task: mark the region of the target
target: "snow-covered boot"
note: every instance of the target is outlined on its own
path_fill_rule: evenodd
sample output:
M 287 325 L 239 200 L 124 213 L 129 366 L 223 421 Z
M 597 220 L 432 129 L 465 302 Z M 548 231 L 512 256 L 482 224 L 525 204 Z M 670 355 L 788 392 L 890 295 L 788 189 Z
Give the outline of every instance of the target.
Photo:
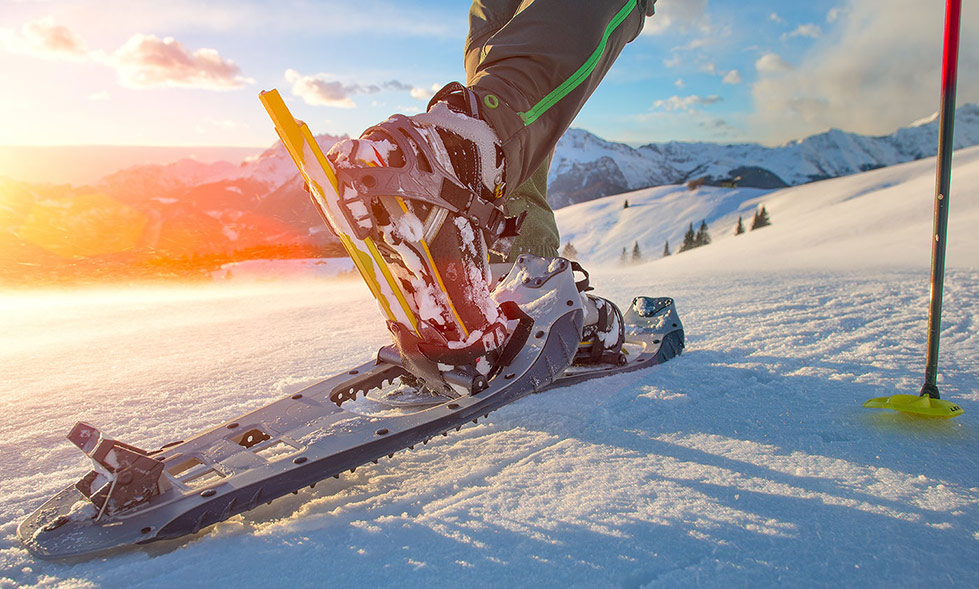
M 622 313 L 614 303 L 607 299 L 589 293 L 592 289 L 587 271 L 577 262 L 571 261 L 573 269 L 585 277 L 576 282 L 583 304 L 584 316 L 582 335 L 573 361 L 573 365 L 604 364 L 624 365 L 627 360 L 622 351 L 622 347 L 625 341 L 625 324 Z
M 584 312 L 583 329 L 577 350 L 573 360 L 574 365 L 612 364 L 617 365 L 625 364 L 627 360 L 622 350 L 625 339 L 625 323 L 622 312 L 611 300 L 588 293 L 594 288 L 590 285 L 589 273 L 577 262 L 569 260 L 573 270 L 584 277 L 576 282 L 581 299 Z M 513 266 L 508 263 L 495 263 L 490 265 L 492 277 L 491 285 L 503 281 Z
M 427 112 L 409 117 L 398 114 L 364 132 L 360 139 L 339 141 L 327 155 L 334 165 L 341 191 L 331 214 L 341 216 L 356 238 L 380 253 L 398 288 L 374 293 L 380 305 L 397 309 L 388 325 L 405 360 L 430 386 L 444 369 L 468 366 L 485 375 L 506 338 L 507 321 L 490 295 L 491 288 L 487 244 L 517 233 L 521 219 L 506 216 L 502 201 L 505 174 L 502 148 L 494 130 L 479 117 L 479 102 L 472 92 L 455 82 L 434 95 Z
M 575 365 L 598 364 L 625 364 L 626 358 L 622 352 L 622 346 L 625 340 L 625 331 L 622 313 L 616 305 L 607 299 L 589 294 L 582 293 L 582 299 L 585 312 L 583 333 L 573 362 Z

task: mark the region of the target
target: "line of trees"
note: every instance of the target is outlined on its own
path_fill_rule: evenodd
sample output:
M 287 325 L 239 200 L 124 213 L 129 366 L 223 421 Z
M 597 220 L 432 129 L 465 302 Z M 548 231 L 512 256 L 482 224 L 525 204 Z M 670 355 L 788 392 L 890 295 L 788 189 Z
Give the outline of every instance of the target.
M 764 205 L 760 210 L 756 211 L 753 218 L 750 230 L 754 231 L 755 230 L 772 224 L 771 223 L 770 217 Z M 739 216 L 738 222 L 734 233 L 736 236 L 745 233 L 742 217 Z
M 683 241 L 676 253 L 680 253 L 710 244 L 712 241 L 706 220 L 702 220 L 698 229 L 694 230 L 692 221 L 688 226 L 687 230 L 684 235 Z M 638 263 L 643 260 L 643 255 L 636 239 L 630 253 L 629 248 L 623 247 L 620 256 L 620 264 Z M 767 209 L 763 205 L 755 214 L 750 227 L 752 231 L 772 224 Z M 570 259 L 577 259 L 578 253 L 571 242 L 567 242 L 561 252 L 561 256 Z M 746 232 L 743 219 L 740 215 L 734 234 L 739 235 Z M 662 258 L 672 255 L 668 238 L 663 247 Z M 629 207 L 628 201 L 624 202 L 624 209 Z

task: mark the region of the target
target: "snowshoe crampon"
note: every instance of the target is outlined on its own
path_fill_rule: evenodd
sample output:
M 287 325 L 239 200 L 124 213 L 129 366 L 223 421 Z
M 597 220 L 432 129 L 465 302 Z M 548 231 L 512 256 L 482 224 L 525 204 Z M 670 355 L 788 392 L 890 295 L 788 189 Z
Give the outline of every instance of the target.
M 681 353 L 684 334 L 671 299 L 637 297 L 624 315 L 627 335 L 622 350 L 625 362 L 571 367 L 582 333 L 582 304 L 570 263 L 560 258 L 546 259 L 524 255 L 492 293 L 503 309 L 509 309 L 510 337 L 481 390 L 450 399 L 428 396 L 433 401 L 415 406 L 386 405 L 370 393 L 396 385 L 408 374 L 396 348 L 381 348 L 378 358 L 183 441 L 150 452 L 110 439 L 94 427 L 79 423 L 68 436 L 94 462 L 92 471 L 53 497 L 20 524 L 17 535 L 30 552 L 42 558 L 81 557 L 125 546 L 181 537 L 272 500 L 403 450 L 476 420 L 527 394 L 600 376 L 659 364 Z M 446 374 L 448 382 L 468 382 L 473 376 Z

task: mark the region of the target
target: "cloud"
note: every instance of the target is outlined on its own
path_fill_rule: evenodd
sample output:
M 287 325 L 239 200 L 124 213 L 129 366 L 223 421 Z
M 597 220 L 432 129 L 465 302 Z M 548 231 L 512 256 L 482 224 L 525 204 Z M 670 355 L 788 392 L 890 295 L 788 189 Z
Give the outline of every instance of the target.
M 702 97 L 695 95 L 691 95 L 685 97 L 673 96 L 668 99 L 655 101 L 652 108 L 655 109 L 660 109 L 668 111 L 687 111 L 698 106 L 705 106 L 715 104 L 723 100 L 721 97 L 716 95 Z
M 53 18 L 47 17 L 40 20 L 24 24 L 19 31 L 13 31 L 9 29 L 0 29 L 0 45 L 4 46 L 8 51 L 46 59 L 61 59 L 84 60 L 88 58 L 88 51 L 83 40 L 74 32 L 65 26 L 56 24 Z
M 362 85 L 358 84 L 347 84 L 334 80 L 329 80 L 329 76 L 325 74 L 318 74 L 314 76 L 304 76 L 294 69 L 290 69 L 285 72 L 285 78 L 292 86 L 292 94 L 301 98 L 308 104 L 316 106 L 328 106 L 338 108 L 355 108 L 356 104 L 350 96 L 375 94 L 384 91 L 407 91 L 414 98 L 420 100 L 427 100 L 441 87 L 437 85 L 432 86 L 431 90 L 396 80 L 392 80 L 377 84 Z
M 840 9 L 837 7 L 832 7 L 828 12 L 826 18 L 826 23 L 835 23 L 838 19 L 840 15 Z
M 108 56 L 104 51 L 89 51 L 81 37 L 66 26 L 57 24 L 50 17 L 22 25 L 18 33 L 0 28 L 0 44 L 10 51 L 47 59 L 71 60 L 102 64 L 116 70 L 120 83 L 124 86 L 137 89 L 157 87 L 183 87 L 216 90 L 238 89 L 255 81 L 242 75 L 239 67 L 232 61 L 221 57 L 216 50 L 206 48 L 191 52 L 171 37 L 161 39 L 153 35 L 133 34 L 123 46 Z
M 301 98 L 308 104 L 316 106 L 329 106 L 339 108 L 353 108 L 357 106 L 349 96 L 350 92 L 338 81 L 328 81 L 312 76 L 304 76 L 295 70 L 290 69 L 285 72 L 285 78 L 292 86 L 292 94 Z
M 415 87 L 410 90 L 410 95 L 417 100 L 429 101 L 441 87 L 439 84 L 434 84 L 428 89 Z
M 776 23 L 781 24 L 785 22 L 777 13 L 773 12 L 769 15 L 769 20 Z
M 644 26 L 643 34 L 654 35 L 666 32 L 687 32 L 691 30 L 702 30 L 709 25 L 706 16 L 707 0 L 659 0 L 656 4 L 656 12 L 655 16 L 647 20 Z
M 170 36 L 162 39 L 153 35 L 135 34 L 107 60 L 116 69 L 121 85 L 132 88 L 171 87 L 198 88 L 212 90 L 229 90 L 241 88 L 255 81 L 242 76 L 240 69 L 233 61 L 222 58 L 216 50 L 205 48 L 190 52 Z
M 728 138 L 740 136 L 741 130 L 734 126 L 724 119 L 720 118 L 712 117 L 701 120 L 696 123 L 698 127 L 707 131 L 710 136 L 716 138 Z
M 818 25 L 812 24 L 804 24 L 799 26 L 793 32 L 786 33 L 781 36 L 782 41 L 798 37 L 805 37 L 815 39 L 822 37 L 822 30 Z
M 787 72 L 794 69 L 792 65 L 787 62 L 778 55 L 773 53 L 767 53 L 758 59 L 755 64 L 756 68 L 759 73 L 774 73 Z
M 734 85 L 742 83 L 742 78 L 738 70 L 735 69 L 728 72 L 723 76 L 722 83 Z
M 832 33 L 816 41 L 797 62 L 797 67 L 786 71 L 775 57 L 763 56 L 757 63 L 759 76 L 752 89 L 754 101 L 753 123 L 764 131 L 769 142 L 780 142 L 833 128 L 868 134 L 884 134 L 934 112 L 939 103 L 943 14 L 931 4 L 912 0 L 889 0 L 884 11 L 881 0 L 845 0 L 840 6 Z M 961 43 L 958 85 L 959 103 L 979 100 L 979 78 L 968 74 L 979 71 L 979 51 L 974 40 L 979 39 L 979 11 L 965 11 L 962 15 Z

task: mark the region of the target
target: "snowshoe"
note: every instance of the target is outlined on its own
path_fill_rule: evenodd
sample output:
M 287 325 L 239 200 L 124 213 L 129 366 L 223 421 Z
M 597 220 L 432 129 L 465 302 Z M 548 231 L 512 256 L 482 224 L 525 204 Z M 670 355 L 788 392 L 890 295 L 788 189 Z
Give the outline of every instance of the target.
M 92 460 L 93 470 L 43 504 L 20 524 L 16 534 L 31 553 L 43 558 L 68 558 L 97 554 L 121 547 L 182 537 L 330 477 L 336 477 L 458 428 L 526 395 L 595 378 L 657 365 L 682 353 L 684 333 L 671 298 L 636 297 L 623 317 L 625 338 L 620 350 L 626 361 L 572 365 L 584 328 L 584 311 L 570 262 L 560 258 L 546 259 L 523 255 L 507 278 L 494 290 L 493 297 L 513 323 L 496 367 L 486 377 L 486 387 L 471 394 L 413 406 L 387 405 L 371 394 L 401 382 L 416 383 L 395 346 L 380 349 L 377 358 L 182 441 L 149 452 L 111 439 L 94 427 L 78 423 L 68 437 Z M 446 380 L 463 380 L 467 377 L 448 372 Z
M 85 556 L 126 546 L 182 537 L 284 495 L 425 442 L 532 393 L 601 376 L 653 366 L 682 353 L 684 332 L 671 298 L 636 297 L 624 316 L 610 302 L 585 294 L 588 279 L 576 282 L 577 265 L 564 259 L 523 255 L 489 293 L 491 276 L 471 229 L 504 226 L 484 223 L 479 210 L 498 221 L 500 211 L 473 192 L 470 209 L 455 208 L 451 231 L 443 233 L 432 228 L 447 226 L 438 204 L 412 198 L 374 202 L 367 192 L 347 192 L 306 126 L 294 120 L 275 91 L 261 95 L 279 134 L 304 177 L 320 213 L 337 233 L 389 320 L 396 344 L 382 348 L 373 360 L 192 437 L 149 452 L 105 437 L 98 429 L 80 422 L 68 436 L 92 461 L 93 470 L 41 506 L 18 526 L 17 535 L 31 553 L 48 559 Z M 444 235 L 446 249 L 463 244 L 480 260 L 479 275 L 468 275 L 452 286 L 443 284 L 453 266 L 435 254 Z M 398 387 L 414 388 L 420 403 L 398 403 Z M 478 310 L 459 312 L 462 305 L 478 304 Z M 376 216 L 362 225 L 357 214 Z M 420 230 L 411 219 L 425 219 Z

